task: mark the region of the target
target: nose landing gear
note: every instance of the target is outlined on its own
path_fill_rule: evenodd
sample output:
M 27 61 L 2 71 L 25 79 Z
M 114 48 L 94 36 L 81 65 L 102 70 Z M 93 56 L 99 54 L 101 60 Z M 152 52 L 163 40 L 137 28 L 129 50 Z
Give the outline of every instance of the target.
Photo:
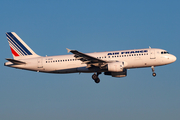
M 156 73 L 152 73 L 152 74 L 155 78 L 156 74 Z
M 154 71 L 154 66 L 151 66 L 152 71 L 153 73 L 152 74 L 154 78 L 156 75 L 155 71 L 154 73 L 155 69 Z
M 99 77 L 98 76 L 100 73 L 101 75 L 101 72 L 97 72 L 97 74 L 94 73 L 92 76 L 92 79 L 96 82 L 94 83 L 99 83 L 100 81 Z

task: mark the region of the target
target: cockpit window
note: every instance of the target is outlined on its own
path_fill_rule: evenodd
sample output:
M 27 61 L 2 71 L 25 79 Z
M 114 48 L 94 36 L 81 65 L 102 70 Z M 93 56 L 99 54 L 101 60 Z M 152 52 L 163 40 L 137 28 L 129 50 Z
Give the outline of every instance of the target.
M 168 54 L 170 53 L 166 51 L 162 51 L 161 54 Z

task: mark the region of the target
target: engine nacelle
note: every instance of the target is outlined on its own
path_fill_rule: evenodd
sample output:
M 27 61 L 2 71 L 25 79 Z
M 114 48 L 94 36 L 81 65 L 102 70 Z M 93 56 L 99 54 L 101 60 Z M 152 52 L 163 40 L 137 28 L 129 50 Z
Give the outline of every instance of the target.
M 113 77 L 126 77 L 127 75 L 127 69 L 123 69 L 123 71 L 121 72 L 104 72 L 105 75 L 111 75 Z
M 127 63 L 123 62 L 111 62 L 113 63 L 108 63 L 107 67 L 108 65 L 108 71 L 113 72 L 122 72 L 125 66 L 127 66 Z

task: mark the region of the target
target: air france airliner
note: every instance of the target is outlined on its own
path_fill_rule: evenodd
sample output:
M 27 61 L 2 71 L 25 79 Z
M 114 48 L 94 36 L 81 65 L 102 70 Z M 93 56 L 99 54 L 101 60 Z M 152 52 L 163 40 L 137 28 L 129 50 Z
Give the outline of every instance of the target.
M 7 32 L 6 34 L 9 44 L 13 57 L 13 59 L 9 58 L 5 58 L 8 62 L 4 63 L 5 66 L 21 69 L 34 71 L 48 73 L 55 73 L 59 74 L 72 73 L 93 73 L 92 78 L 95 82 L 99 84 L 100 80 L 98 76 L 104 71 L 104 75 L 108 75 L 114 77 L 123 77 L 127 76 L 127 69 L 138 68 L 151 67 L 152 71 L 152 75 L 155 77 L 156 76 L 155 69 L 153 69 L 157 66 L 167 65 L 176 61 L 176 57 L 174 55 L 170 54 L 165 50 L 161 49 L 151 48 L 151 47 L 143 49 L 124 50 L 118 51 L 99 52 L 89 53 L 83 53 L 76 50 L 71 50 L 67 48 L 66 47 L 68 54 L 69 52 L 73 53 L 68 55 L 48 56 L 40 56 L 35 53 L 15 32 Z

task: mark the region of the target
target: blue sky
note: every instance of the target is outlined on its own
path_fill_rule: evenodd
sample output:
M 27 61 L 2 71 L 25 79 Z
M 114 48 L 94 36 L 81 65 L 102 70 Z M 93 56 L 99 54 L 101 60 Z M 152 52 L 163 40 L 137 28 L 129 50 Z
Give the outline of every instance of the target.
M 97 1 L 79 0 L 65 0 L 59 1 L 53 0 L 49 1 L 45 0 L 36 0 L 28 1 L 18 0 L 14 1 L 10 0 L 0 0 L 0 20 L 1 26 L 0 33 L 1 45 L 0 90 L 0 119 L 3 120 L 32 120 L 36 119 L 41 120 L 55 120 L 59 119 L 68 120 L 77 120 L 81 119 L 88 120 L 97 120 L 101 119 L 106 120 L 112 119 L 117 120 L 121 119 L 126 120 L 161 120 L 159 119 L 167 120 L 171 119 L 176 120 L 180 118 L 180 73 L 180 64 L 179 60 L 180 56 L 179 52 L 180 38 L 180 9 L 179 7 L 180 1 L 176 0 L 153 0 L 149 1 L 139 0 L 136 1 L 132 0 L 121 1 L 117 0 L 101 0 Z M 47 55 L 62 55 L 67 54 L 66 48 L 75 49 L 85 53 L 116 50 L 120 50 L 152 47 L 165 49 L 177 57 L 177 61 L 172 64 L 155 68 L 157 75 L 154 79 L 150 68 L 134 69 L 128 70 L 128 76 L 124 78 L 115 78 L 108 76 L 100 75 L 101 83 L 96 85 L 91 78 L 91 74 L 49 74 L 26 71 L 6 67 L 2 64 L 6 62 L 5 58 L 12 58 L 8 43 L 4 32 L 15 31 L 37 54 L 44 56 Z

